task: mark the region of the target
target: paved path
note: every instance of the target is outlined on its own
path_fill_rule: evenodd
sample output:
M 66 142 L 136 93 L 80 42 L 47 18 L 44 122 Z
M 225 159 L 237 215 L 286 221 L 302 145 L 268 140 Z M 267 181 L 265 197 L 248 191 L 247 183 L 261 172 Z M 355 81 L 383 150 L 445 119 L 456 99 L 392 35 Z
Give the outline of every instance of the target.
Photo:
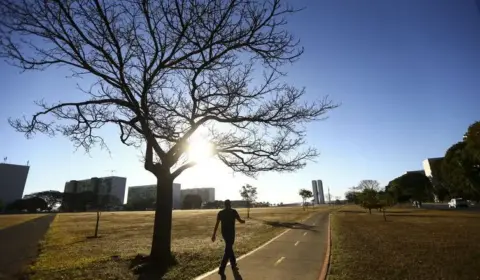
M 38 254 L 38 243 L 44 236 L 55 216 L 54 214 L 50 215 L 47 215 L 16 225 L 0 230 L 0 280 L 13 279 L 21 279 L 19 275 L 25 267 L 35 260 Z
M 328 213 L 318 213 L 313 216 L 299 226 L 290 230 L 264 247 L 253 253 L 238 261 L 239 270 L 239 275 L 234 276 L 229 266 L 226 270 L 226 279 L 247 280 L 318 280 L 324 260 L 327 242 L 328 217 Z M 215 273 L 200 279 L 205 280 L 216 280 L 221 279 L 216 270 Z

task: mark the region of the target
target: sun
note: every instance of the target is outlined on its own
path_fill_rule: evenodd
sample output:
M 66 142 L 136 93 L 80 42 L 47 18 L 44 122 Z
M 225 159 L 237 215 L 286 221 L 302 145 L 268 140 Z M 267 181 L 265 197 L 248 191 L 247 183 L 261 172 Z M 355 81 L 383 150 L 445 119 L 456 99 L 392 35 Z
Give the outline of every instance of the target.
M 187 150 L 188 159 L 193 162 L 200 163 L 204 162 L 211 158 L 214 152 L 214 149 L 212 144 L 208 141 L 203 138 L 199 137 L 194 138 L 190 139 L 189 144 Z

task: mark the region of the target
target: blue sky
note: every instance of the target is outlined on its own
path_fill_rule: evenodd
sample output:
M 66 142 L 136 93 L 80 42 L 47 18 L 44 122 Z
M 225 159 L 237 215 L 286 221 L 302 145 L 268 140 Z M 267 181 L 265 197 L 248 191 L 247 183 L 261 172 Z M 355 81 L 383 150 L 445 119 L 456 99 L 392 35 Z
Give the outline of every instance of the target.
M 377 179 L 384 185 L 407 170 L 422 169 L 421 161 L 428 157 L 442 156 L 449 146 L 460 140 L 468 125 L 479 119 L 480 57 L 480 15 L 475 0 L 405 0 L 401 1 L 369 0 L 326 0 L 308 1 L 291 1 L 307 8 L 292 18 L 289 25 L 290 30 L 301 39 L 305 52 L 300 61 L 288 68 L 288 81 L 298 86 L 305 86 L 309 99 L 328 94 L 333 100 L 343 103 L 341 107 L 331 112 L 328 120 L 309 125 L 308 143 L 319 148 L 321 154 L 315 163 L 310 163 L 305 169 L 289 174 L 265 173 L 255 180 L 232 174 L 227 168 L 217 167 L 215 176 L 205 176 L 206 165 L 185 172 L 177 181 L 183 188 L 208 186 L 215 187 L 218 199 L 239 199 L 239 187 L 246 182 L 257 186 L 260 200 L 286 203 L 300 200 L 297 194 L 299 188 L 311 188 L 311 179 L 322 179 L 333 195 L 343 195 L 346 190 L 363 179 Z M 75 152 L 72 144 L 64 137 L 50 138 L 41 134 L 29 141 L 9 127 L 6 118 L 32 114 L 36 109 L 33 101 L 42 98 L 51 101 L 77 99 L 80 94 L 75 87 L 76 80 L 65 79 L 66 73 L 61 69 L 20 74 L 18 70 L 0 61 L 1 92 L 0 115 L 0 157 L 7 156 L 10 163 L 24 164 L 29 160 L 31 168 L 24 193 L 48 189 L 62 190 L 66 180 L 114 175 L 127 177 L 127 186 L 154 183 L 156 179 L 142 168 L 139 151 L 120 145 L 115 129 L 104 130 L 112 155 L 98 149 L 93 150 L 90 156 L 80 150 Z

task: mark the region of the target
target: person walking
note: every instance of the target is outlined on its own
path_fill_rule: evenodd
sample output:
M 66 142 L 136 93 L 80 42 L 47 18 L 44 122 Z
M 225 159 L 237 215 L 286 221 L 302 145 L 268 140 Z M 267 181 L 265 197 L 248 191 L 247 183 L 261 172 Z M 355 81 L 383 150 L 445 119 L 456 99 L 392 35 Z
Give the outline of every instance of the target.
M 212 242 L 215 242 L 216 238 L 216 234 L 220 221 L 221 223 L 221 230 L 222 236 L 225 242 L 225 250 L 223 258 L 220 265 L 218 274 L 225 277 L 225 268 L 229 260 L 233 271 L 237 271 L 238 267 L 236 262 L 236 258 L 233 249 L 235 238 L 235 222 L 236 220 L 243 224 L 246 221 L 241 219 L 237 211 L 231 208 L 231 204 L 230 200 L 225 200 L 224 204 L 225 208 L 217 213 L 217 220 L 214 229 L 212 237 Z

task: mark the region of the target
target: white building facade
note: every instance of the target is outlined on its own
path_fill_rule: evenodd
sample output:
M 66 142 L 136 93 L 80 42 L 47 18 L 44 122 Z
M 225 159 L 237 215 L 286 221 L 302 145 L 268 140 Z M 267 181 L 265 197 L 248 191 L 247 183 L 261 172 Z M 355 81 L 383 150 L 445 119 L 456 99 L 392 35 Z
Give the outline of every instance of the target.
M 429 178 L 434 188 L 438 187 L 442 182 L 440 182 L 438 178 L 435 178 L 434 174 L 433 169 L 439 169 L 442 163 L 443 157 L 439 157 L 437 158 L 431 158 L 425 159 L 422 163 L 425 175 Z M 434 200 L 435 202 L 439 202 L 439 201 L 438 197 L 434 194 Z
M 127 203 L 132 203 L 137 200 L 146 199 L 152 199 L 156 202 L 157 188 L 157 184 L 150 184 L 152 185 L 130 186 L 128 189 L 128 194 Z M 173 206 L 172 204 L 173 209 L 181 209 L 181 184 L 173 183 L 173 195 L 172 193 Z

